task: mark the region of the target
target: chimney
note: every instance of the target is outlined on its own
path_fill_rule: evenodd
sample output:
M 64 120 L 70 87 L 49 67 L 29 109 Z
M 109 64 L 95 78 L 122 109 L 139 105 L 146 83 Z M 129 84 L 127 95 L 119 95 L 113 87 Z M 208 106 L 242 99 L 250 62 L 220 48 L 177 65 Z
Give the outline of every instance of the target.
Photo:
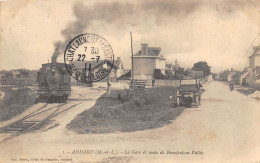
M 144 56 L 148 55 L 148 44 L 141 44 L 141 55 L 146 55 Z

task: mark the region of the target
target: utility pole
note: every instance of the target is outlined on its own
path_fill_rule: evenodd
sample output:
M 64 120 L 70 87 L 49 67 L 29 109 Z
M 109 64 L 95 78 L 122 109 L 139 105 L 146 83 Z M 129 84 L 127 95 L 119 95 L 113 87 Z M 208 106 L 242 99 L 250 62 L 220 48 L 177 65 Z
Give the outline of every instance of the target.
M 259 29 L 258 34 L 260 38 L 260 6 L 259 8 L 259 27 L 258 31 Z M 260 44 L 260 43 L 259 42 L 259 44 Z
M 132 91 L 134 91 L 134 64 L 133 51 L 132 38 L 132 32 L 130 32 L 131 42 L 131 54 L 132 58 L 131 56 L 132 66 L 131 71 L 132 85 Z

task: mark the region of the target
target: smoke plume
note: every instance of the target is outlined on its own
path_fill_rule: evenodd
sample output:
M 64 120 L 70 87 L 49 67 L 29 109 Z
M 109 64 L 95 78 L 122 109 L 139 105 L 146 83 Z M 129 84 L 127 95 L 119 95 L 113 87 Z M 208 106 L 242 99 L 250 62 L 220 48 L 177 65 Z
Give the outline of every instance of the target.
M 71 23 L 61 32 L 65 40 L 64 42 L 59 41 L 54 44 L 55 50 L 53 54 L 52 59 L 56 60 L 59 55 L 63 53 L 68 42 L 78 35 L 83 33 L 92 23 L 93 20 L 98 20 L 103 21 L 107 23 L 114 23 L 119 25 L 126 24 L 131 26 L 135 25 L 135 21 L 141 16 L 151 17 L 152 16 L 156 17 L 157 23 L 159 25 L 161 17 L 166 15 L 170 16 L 173 15 L 180 18 L 186 16 L 194 11 L 202 2 L 190 0 L 185 1 L 177 0 L 164 0 L 166 1 L 155 0 L 147 1 L 145 0 L 140 3 L 136 4 L 115 2 L 111 3 L 97 3 L 90 7 L 85 6 L 83 3 L 78 3 L 73 6 L 73 12 L 76 18 L 76 21 Z

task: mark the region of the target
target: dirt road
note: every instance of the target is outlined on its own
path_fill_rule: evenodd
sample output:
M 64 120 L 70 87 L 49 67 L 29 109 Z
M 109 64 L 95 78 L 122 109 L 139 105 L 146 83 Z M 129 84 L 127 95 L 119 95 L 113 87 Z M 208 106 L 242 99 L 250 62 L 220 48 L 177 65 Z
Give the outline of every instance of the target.
M 72 110 L 59 116 L 53 121 L 54 127 L 46 131 L 40 131 L 19 136 L 0 144 L 0 162 L 16 162 L 10 159 L 29 159 L 34 158 L 40 160 L 35 162 L 66 162 L 70 162 L 71 157 L 73 162 L 90 162 L 94 161 L 113 162 L 174 162 L 196 162 L 260 162 L 260 158 L 258 154 L 260 153 L 260 102 L 234 91 L 230 92 L 228 86 L 220 82 L 209 82 L 203 86 L 206 91 L 202 94 L 202 104 L 200 108 L 193 108 L 187 109 L 175 120 L 170 124 L 161 128 L 135 132 L 125 133 L 101 134 L 88 134 L 78 135 L 65 129 L 66 124 L 70 122 L 77 114 L 94 105 L 95 101 L 105 90 L 105 88 L 93 89 L 87 88 L 83 88 L 73 91 L 84 96 L 91 96 L 92 100 L 86 101 Z

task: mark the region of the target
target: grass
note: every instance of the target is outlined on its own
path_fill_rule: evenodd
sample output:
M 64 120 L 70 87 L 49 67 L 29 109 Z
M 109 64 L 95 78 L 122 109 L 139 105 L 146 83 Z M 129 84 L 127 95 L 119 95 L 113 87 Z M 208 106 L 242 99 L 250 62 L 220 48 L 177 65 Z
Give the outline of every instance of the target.
M 173 120 L 179 115 L 181 114 L 185 107 L 172 108 L 173 102 L 169 97 L 176 95 L 176 88 L 170 87 L 161 87 L 159 88 L 149 89 L 142 91 L 136 91 L 134 94 L 128 90 L 112 90 L 110 95 L 104 95 L 99 98 L 94 106 L 88 110 L 85 111 L 76 116 L 67 126 L 68 129 L 80 134 L 91 133 L 103 133 L 126 132 L 131 132 L 133 131 L 149 129 L 161 127 L 168 124 Z
M 34 104 L 36 97 L 36 93 L 32 93 L 30 89 L 25 87 L 14 89 L 6 87 L 2 87 L 1 90 L 1 91 L 5 93 L 5 95 L 4 97 L 0 99 L 0 122 L 8 120 L 12 118 L 21 113 Z

